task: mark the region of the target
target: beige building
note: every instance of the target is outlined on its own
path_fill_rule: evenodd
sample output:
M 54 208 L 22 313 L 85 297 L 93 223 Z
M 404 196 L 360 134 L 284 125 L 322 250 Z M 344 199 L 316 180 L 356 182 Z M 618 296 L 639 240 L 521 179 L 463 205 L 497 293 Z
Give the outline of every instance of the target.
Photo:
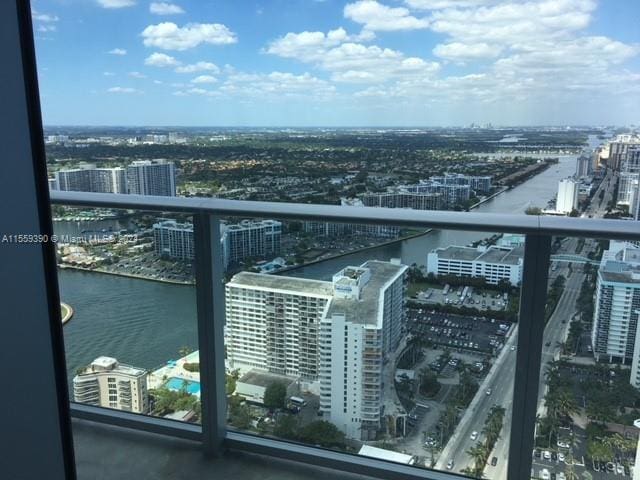
M 128 411 L 136 413 L 147 413 L 149 406 L 147 384 L 147 371 L 143 369 L 121 364 L 114 358 L 102 356 L 96 359 L 81 373 L 75 376 L 73 380 L 74 398 L 76 402 Z

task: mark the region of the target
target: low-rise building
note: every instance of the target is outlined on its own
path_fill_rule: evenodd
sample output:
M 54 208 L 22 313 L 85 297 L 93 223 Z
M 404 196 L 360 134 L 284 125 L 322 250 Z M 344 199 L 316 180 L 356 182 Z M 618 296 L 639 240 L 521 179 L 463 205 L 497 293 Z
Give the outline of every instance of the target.
M 429 253 L 427 259 L 427 272 L 436 275 L 452 275 L 464 277 L 484 278 L 488 284 L 496 285 L 502 280 L 507 280 L 511 285 L 516 286 L 522 281 L 524 246 L 510 247 L 495 246 L 485 247 L 480 246 L 476 248 L 460 246 L 450 246 L 445 248 L 438 248 Z
M 123 410 L 138 413 L 148 413 L 149 406 L 147 386 L 147 370 L 119 363 L 115 358 L 103 356 L 97 358 L 86 368 L 73 378 L 73 387 L 74 401 L 86 404 Z
M 270 385 L 280 383 L 286 387 L 286 398 L 296 395 L 298 391 L 297 383 L 295 378 L 252 369 L 243 375 L 236 383 L 236 388 L 235 393 L 241 396 L 248 401 L 259 404 L 264 404 L 264 396 L 267 389 Z

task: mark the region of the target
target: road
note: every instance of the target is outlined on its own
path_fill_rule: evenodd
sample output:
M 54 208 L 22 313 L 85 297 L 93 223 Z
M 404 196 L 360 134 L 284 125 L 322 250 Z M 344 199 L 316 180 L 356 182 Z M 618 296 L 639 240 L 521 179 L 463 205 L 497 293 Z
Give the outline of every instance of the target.
M 508 351 L 512 354 L 511 361 L 496 362 L 494 366 L 495 374 L 487 385 L 482 385 L 476 397 L 477 403 L 471 410 L 471 415 L 465 415 L 441 455 L 436 465 L 436 469 L 446 469 L 447 461 L 454 460 L 453 470 L 458 472 L 472 465 L 472 459 L 465 453 L 476 443 L 469 438 L 474 430 L 480 433 L 489 411 L 494 404 L 501 405 L 507 410 L 504 425 L 510 427 L 515 365 L 515 352 Z M 570 277 L 568 266 L 560 264 L 552 276 L 563 275 L 567 280 L 565 288 L 556 308 L 544 330 L 541 364 L 541 373 L 538 391 L 538 412 L 543 411 L 546 386 L 544 375 L 547 365 L 559 356 L 560 345 L 565 339 L 584 277 L 581 266 L 573 265 Z M 502 434 L 489 458 L 497 457 L 498 461 L 495 467 L 488 465 L 485 469 L 485 477 L 492 479 L 505 479 L 506 475 L 510 429 L 504 428 Z M 604 213 L 617 180 L 616 175 L 608 171 L 593 198 L 593 202 L 586 210 L 584 216 L 601 217 Z M 562 253 L 576 253 L 577 239 L 570 237 L 561 248 Z M 595 241 L 587 239 L 582 250 L 583 254 L 595 248 Z M 601 203 L 599 197 L 601 189 L 605 189 L 605 194 Z M 492 395 L 486 395 L 486 388 L 492 388 Z M 513 341 L 515 335 L 509 340 Z
M 514 330 L 493 366 L 490 372 L 480 386 L 478 393 L 463 416 L 455 432 L 443 450 L 436 464 L 436 469 L 446 469 L 447 461 L 454 460 L 454 471 L 459 472 L 474 463 L 466 453 L 478 440 L 482 440 L 481 432 L 490 409 L 495 405 L 501 405 L 509 410 L 505 423 L 510 420 L 510 408 L 513 396 L 513 380 L 515 373 L 515 365 L 516 351 L 511 349 L 517 342 L 517 330 Z M 476 441 L 471 440 L 471 435 L 475 430 L 480 435 Z M 491 394 L 487 395 L 487 389 L 491 389 Z

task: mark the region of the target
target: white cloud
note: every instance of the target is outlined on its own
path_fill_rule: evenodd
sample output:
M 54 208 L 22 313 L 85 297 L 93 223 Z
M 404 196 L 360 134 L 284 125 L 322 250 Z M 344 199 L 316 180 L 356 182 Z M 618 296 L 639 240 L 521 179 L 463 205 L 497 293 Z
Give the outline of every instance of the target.
M 154 52 L 145 59 L 144 64 L 148 66 L 161 67 L 174 67 L 180 65 L 179 61 L 173 57 L 162 53 Z
M 134 88 L 126 87 L 115 86 L 108 89 L 107 90 L 108 93 L 119 93 L 126 94 L 141 93 L 143 92 Z
M 595 0 L 544 0 L 538 1 L 503 3 L 495 6 L 465 9 L 447 9 L 434 12 L 431 19 L 431 28 L 436 32 L 448 35 L 456 42 L 468 44 L 478 43 L 497 44 L 505 47 L 534 40 L 565 37 L 569 34 L 583 29 L 590 23 L 592 11 L 596 8 Z
M 223 24 L 203 24 L 195 23 L 187 24 L 183 27 L 178 27 L 175 23 L 169 22 L 164 22 L 156 25 L 150 25 L 145 28 L 141 34 L 144 39 L 143 41 L 145 46 L 153 46 L 168 50 L 184 50 L 195 47 L 203 43 L 215 45 L 223 45 L 237 43 L 237 35 Z
M 493 58 L 498 57 L 502 51 L 501 47 L 481 42 L 479 43 L 467 44 L 456 42 L 437 45 L 433 50 L 434 55 L 439 57 L 456 61 L 460 61 L 476 59 Z
M 147 77 L 147 76 L 141 73 L 136 71 L 131 71 L 133 72 L 129 72 L 128 75 L 133 78 L 142 79 L 148 78 Z
M 344 29 L 338 28 L 327 33 L 316 31 L 312 32 L 306 31 L 299 33 L 288 33 L 284 36 L 270 43 L 265 52 L 288 58 L 294 58 L 301 59 L 306 57 L 310 61 L 314 61 L 320 59 L 326 52 L 328 48 L 336 46 L 350 38 Z
M 214 77 L 210 75 L 200 75 L 191 80 L 191 83 L 198 84 L 216 83 L 217 81 L 218 80 Z
M 289 33 L 273 42 L 267 48 L 265 52 L 287 58 L 293 58 L 306 63 L 312 63 L 322 69 L 330 72 L 334 81 L 357 83 L 366 82 L 383 82 L 393 78 L 418 75 L 433 75 L 439 68 L 439 63 L 424 60 L 416 57 L 407 57 L 402 53 L 398 51 L 373 45 L 369 46 L 345 40 L 350 38 L 343 29 L 331 31 L 326 35 L 322 32 Z
M 123 56 L 127 54 L 127 50 L 125 49 L 119 48 L 115 48 L 107 52 L 109 54 Z
M 149 7 L 150 13 L 158 15 L 172 15 L 185 13 L 183 9 L 179 6 L 175 4 L 163 2 L 152 2 Z
M 479 6 L 493 3 L 497 0 L 405 0 L 405 2 L 410 8 L 425 10 L 433 10 L 450 8 L 469 7 Z
M 55 15 L 47 14 L 42 14 L 35 11 L 33 11 L 32 14 L 33 19 L 36 21 L 48 23 L 55 22 L 59 21 L 59 17 Z
M 159 85 L 163 84 L 165 82 L 163 82 L 159 80 L 153 80 L 153 83 Z
M 406 8 L 402 7 L 389 7 L 380 3 L 375 0 L 360 0 L 356 2 L 348 4 L 344 7 L 344 17 L 364 25 L 365 30 L 374 31 L 390 31 L 424 29 L 428 27 L 429 23 L 427 19 L 420 19 L 410 15 L 410 11 Z
M 115 76 L 115 73 L 108 71 L 106 71 L 102 73 L 104 74 L 102 75 L 107 76 Z
M 115 9 L 129 7 L 134 6 L 137 2 L 134 0 L 97 0 L 100 6 L 104 8 L 111 9 Z
M 37 27 L 37 31 L 45 33 L 46 32 L 52 32 L 57 30 L 56 26 L 54 25 L 40 25 Z
M 280 101 L 285 98 L 294 99 L 312 99 L 316 101 L 325 101 L 335 97 L 336 91 L 335 87 L 328 82 L 318 78 L 308 73 L 297 75 L 291 73 L 278 71 L 264 74 L 237 72 L 228 76 L 225 82 L 218 90 L 220 94 L 271 101 Z
M 211 72 L 215 74 L 219 73 L 220 70 L 214 63 L 202 61 L 199 61 L 194 64 L 190 64 L 178 67 L 174 70 L 178 73 L 192 73 L 204 71 Z

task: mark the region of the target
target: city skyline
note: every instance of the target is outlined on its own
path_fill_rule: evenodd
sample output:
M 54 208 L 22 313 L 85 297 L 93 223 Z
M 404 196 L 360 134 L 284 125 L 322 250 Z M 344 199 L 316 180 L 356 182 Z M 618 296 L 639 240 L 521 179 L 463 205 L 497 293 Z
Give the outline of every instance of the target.
M 174 3 L 125 0 L 100 0 L 89 2 L 42 0 L 32 4 L 44 122 L 51 125 L 295 126 L 394 127 L 491 123 L 501 125 L 550 125 L 621 124 L 638 122 L 634 107 L 640 99 L 639 38 L 632 21 L 640 11 L 640 6 L 631 2 L 613 5 L 592 0 L 472 1 L 393 0 L 323 1 L 302 0 L 284 3 L 278 0 L 244 4 L 221 3 L 203 5 L 185 0 Z

